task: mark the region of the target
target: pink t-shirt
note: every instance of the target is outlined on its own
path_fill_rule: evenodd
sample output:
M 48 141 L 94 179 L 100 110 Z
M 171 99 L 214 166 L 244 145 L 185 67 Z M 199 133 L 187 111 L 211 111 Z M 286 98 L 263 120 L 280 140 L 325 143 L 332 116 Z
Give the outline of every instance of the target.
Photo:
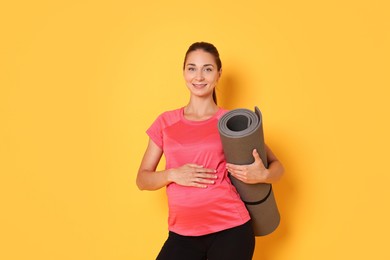
M 216 169 L 218 178 L 216 179 L 216 183 L 205 188 L 201 188 L 182 186 L 175 183 L 169 184 L 166 189 L 168 198 L 169 214 L 168 224 L 169 230 L 182 235 L 193 236 L 199 236 L 223 230 L 243 224 L 250 219 L 249 214 L 237 191 L 230 181 L 226 168 L 226 163 L 220 138 L 217 126 L 218 119 L 228 111 L 221 109 L 212 117 L 206 120 L 200 121 L 190 121 L 184 117 L 184 108 L 174 110 L 165 112 L 158 117 L 147 131 L 150 138 L 163 150 L 166 160 L 166 169 L 181 167 L 185 164 L 192 163 L 202 165 L 206 168 Z

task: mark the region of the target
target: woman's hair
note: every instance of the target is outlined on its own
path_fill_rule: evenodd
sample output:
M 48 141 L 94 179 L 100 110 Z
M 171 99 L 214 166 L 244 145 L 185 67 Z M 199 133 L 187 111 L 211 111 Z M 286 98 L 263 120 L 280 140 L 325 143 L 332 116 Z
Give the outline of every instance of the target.
M 222 67 L 222 63 L 220 58 L 219 53 L 217 49 L 213 44 L 205 42 L 195 42 L 189 47 L 185 55 L 184 63 L 183 65 L 183 69 L 185 69 L 185 66 L 188 54 L 194 51 L 198 50 L 202 50 L 210 54 L 214 57 L 217 67 L 218 71 L 220 71 Z M 213 92 L 213 99 L 216 104 L 217 104 L 217 100 L 215 91 L 215 87 L 214 89 Z

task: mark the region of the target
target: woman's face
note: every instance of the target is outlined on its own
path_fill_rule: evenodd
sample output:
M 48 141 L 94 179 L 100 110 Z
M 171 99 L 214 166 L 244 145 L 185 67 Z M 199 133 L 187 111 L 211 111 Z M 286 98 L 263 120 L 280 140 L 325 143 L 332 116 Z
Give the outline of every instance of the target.
M 186 84 L 192 95 L 202 97 L 206 97 L 212 95 L 214 89 L 217 84 L 220 77 L 221 73 L 218 69 L 213 55 L 209 53 L 202 50 L 196 50 L 189 53 L 186 60 L 183 74 Z

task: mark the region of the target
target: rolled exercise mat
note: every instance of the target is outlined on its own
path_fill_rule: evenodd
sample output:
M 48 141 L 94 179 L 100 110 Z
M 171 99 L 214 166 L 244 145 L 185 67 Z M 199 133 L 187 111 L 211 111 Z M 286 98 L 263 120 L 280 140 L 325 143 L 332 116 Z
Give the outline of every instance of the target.
M 246 165 L 255 162 L 252 154 L 253 148 L 257 150 L 265 166 L 268 167 L 268 165 L 265 148 L 261 113 L 258 107 L 255 107 L 255 112 L 245 109 L 235 109 L 228 112 L 219 119 L 218 127 L 226 160 L 229 163 L 241 165 Z M 240 195 L 248 210 L 252 219 L 253 230 L 256 236 L 263 236 L 271 233 L 277 228 L 280 222 L 280 216 L 272 189 L 272 185 L 267 183 L 251 184 L 247 184 L 235 178 L 230 175 L 230 179 Z

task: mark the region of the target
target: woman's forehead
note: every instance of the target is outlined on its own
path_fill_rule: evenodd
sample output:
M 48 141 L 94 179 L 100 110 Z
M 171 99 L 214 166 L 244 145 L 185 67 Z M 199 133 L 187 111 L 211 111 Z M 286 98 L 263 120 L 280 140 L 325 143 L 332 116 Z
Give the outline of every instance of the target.
M 189 53 L 186 60 L 186 64 L 189 65 L 203 65 L 201 66 L 210 65 L 215 66 L 216 64 L 214 56 L 211 54 L 202 50 L 197 50 Z

